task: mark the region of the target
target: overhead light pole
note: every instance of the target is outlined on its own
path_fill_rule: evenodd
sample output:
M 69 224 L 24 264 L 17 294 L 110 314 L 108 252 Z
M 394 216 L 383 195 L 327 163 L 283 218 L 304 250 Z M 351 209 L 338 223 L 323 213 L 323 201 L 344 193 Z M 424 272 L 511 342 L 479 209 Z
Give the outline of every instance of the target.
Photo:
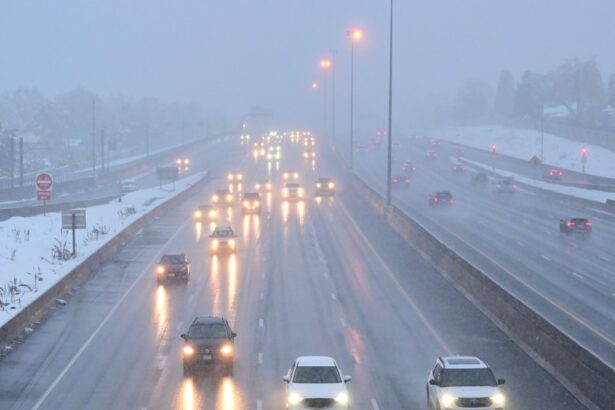
M 363 32 L 358 29 L 353 29 L 346 34 L 351 38 L 351 69 L 350 100 L 350 136 L 349 159 L 350 169 L 353 169 L 353 161 L 354 145 L 353 141 L 354 137 L 354 53 L 355 43 L 359 42 L 363 37 Z
M 387 206 L 391 204 L 392 155 L 392 140 L 393 136 L 392 131 L 392 101 L 393 67 L 393 0 L 390 0 L 390 14 L 389 63 L 389 74 L 388 107 L 388 118 L 387 153 L 387 195 L 386 200 Z

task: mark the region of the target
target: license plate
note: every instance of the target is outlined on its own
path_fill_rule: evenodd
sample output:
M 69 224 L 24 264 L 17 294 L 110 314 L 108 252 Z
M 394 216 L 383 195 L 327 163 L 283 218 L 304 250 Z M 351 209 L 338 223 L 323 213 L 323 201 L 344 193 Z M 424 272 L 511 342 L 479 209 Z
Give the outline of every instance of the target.
M 169 273 L 168 276 L 170 277 L 174 277 L 177 275 L 174 273 Z
M 212 355 L 203 355 L 202 358 L 204 360 L 210 360 L 212 359 Z

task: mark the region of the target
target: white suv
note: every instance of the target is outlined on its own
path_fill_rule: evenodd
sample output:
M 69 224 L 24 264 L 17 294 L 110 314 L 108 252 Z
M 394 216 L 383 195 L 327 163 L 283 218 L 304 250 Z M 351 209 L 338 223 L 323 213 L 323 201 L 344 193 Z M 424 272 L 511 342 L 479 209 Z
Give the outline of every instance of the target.
M 283 380 L 287 383 L 286 396 L 286 409 L 327 409 L 346 410 L 350 400 L 346 385 L 351 380 L 351 376 L 344 376 L 334 359 L 324 356 L 303 356 L 296 359 Z
M 469 356 L 452 356 L 450 357 L 439 357 L 430 373 L 426 387 L 428 404 L 430 408 L 440 410 L 453 410 L 469 408 L 476 410 L 504 410 L 506 399 L 499 386 L 505 383 L 504 379 L 496 379 L 488 365 L 477 357 Z

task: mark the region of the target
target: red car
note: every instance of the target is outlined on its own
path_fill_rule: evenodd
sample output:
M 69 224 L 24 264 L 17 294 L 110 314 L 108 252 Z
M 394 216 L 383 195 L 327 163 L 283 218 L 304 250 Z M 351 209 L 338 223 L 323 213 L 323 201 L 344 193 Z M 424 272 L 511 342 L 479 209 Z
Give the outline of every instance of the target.
M 556 180 L 560 180 L 563 176 L 564 174 L 562 170 L 554 168 L 551 168 L 545 172 L 545 177 L 551 179 Z
M 401 176 L 394 176 L 391 181 L 393 186 L 401 187 L 402 186 L 406 186 L 406 187 L 410 185 L 410 179 L 409 177 L 404 175 L 399 175 Z
M 166 280 L 178 279 L 188 281 L 190 274 L 190 262 L 183 253 L 167 253 L 162 256 L 160 260 L 156 265 L 156 274 L 158 283 L 161 283 Z

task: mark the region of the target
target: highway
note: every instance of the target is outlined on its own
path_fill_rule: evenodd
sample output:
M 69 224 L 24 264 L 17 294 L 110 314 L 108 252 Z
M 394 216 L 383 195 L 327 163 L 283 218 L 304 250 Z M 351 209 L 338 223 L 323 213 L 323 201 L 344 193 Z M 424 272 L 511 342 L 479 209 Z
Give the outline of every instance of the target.
M 492 365 L 497 377 L 506 378 L 507 409 L 578 409 L 583 407 L 556 381 L 542 369 L 387 226 L 353 189 L 345 189 L 338 162 L 325 150 L 313 165 L 303 160 L 301 147 L 285 145 L 280 166 L 253 161 L 249 151 L 230 146 L 224 156 L 214 150 L 202 153 L 202 163 L 214 176 L 210 184 L 200 193 L 142 230 L 85 285 L 0 363 L 0 409 L 284 409 L 284 385 L 281 379 L 296 356 L 314 354 L 334 356 L 346 374 L 354 376 L 349 386 L 353 410 L 424 409 L 426 375 L 438 355 L 476 354 Z M 235 205 L 227 218 L 239 236 L 239 250 L 235 256 L 209 256 L 207 232 L 211 227 L 195 223 L 191 217 L 196 206 L 206 202 L 215 189 L 225 186 L 225 173 L 233 169 L 243 169 L 248 185 L 269 176 L 275 187 L 267 202 L 267 210 L 260 216 L 242 216 Z M 224 315 L 238 335 L 233 376 L 207 374 L 183 377 L 180 334 L 186 331 L 191 320 L 198 315 Z M 162 252 L 184 251 L 192 261 L 192 275 L 189 284 L 156 285 L 153 266 Z M 279 200 L 280 172 L 293 169 L 300 171 L 309 196 L 304 203 L 286 205 Z M 335 198 L 317 202 L 311 195 L 316 176 L 333 176 L 339 189 Z
M 410 187 L 393 189 L 394 203 L 426 227 L 472 263 L 481 268 L 499 283 L 613 367 L 615 363 L 615 277 L 613 273 L 615 233 L 615 215 L 610 214 L 544 194 L 532 192 L 521 188 L 511 196 L 494 193 L 493 186 L 474 186 L 471 182 L 471 172 L 456 174 L 452 173 L 454 147 L 445 143 L 434 149 L 426 139 L 408 140 L 402 142 L 394 153 L 393 175 L 400 174 L 403 161 L 412 160 L 418 168 L 412 176 Z M 381 149 L 359 154 L 356 160 L 360 174 L 371 186 L 381 192 L 385 192 L 385 145 Z M 561 238 L 559 232 L 559 219 L 571 216 L 589 217 L 593 222 L 592 238 Z M 453 206 L 446 209 L 433 209 L 428 206 L 428 195 L 439 190 L 450 190 L 456 200 Z M 477 161 L 483 161 L 485 156 L 466 149 L 465 157 Z M 435 161 L 426 160 L 425 155 L 426 150 L 437 150 L 441 156 Z

